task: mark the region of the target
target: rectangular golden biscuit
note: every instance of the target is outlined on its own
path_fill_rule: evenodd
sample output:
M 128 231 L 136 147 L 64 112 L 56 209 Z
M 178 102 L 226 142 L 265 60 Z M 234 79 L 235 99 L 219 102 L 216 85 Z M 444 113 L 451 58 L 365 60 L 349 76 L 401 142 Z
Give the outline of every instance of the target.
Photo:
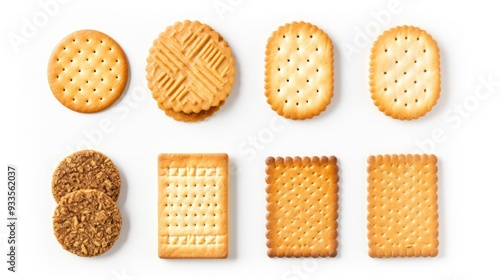
M 437 159 L 435 155 L 387 155 L 369 156 L 368 161 L 368 220 L 369 256 L 378 258 L 387 257 L 428 256 L 436 256 L 438 252 L 437 171 Z
M 228 254 L 228 158 L 227 154 L 160 154 L 158 158 L 158 253 L 160 258 L 227 258 Z
M 267 206 L 267 244 L 269 257 L 335 257 L 337 252 L 338 185 L 338 169 L 336 157 L 314 157 L 276 158 L 270 157 L 266 160 Z
M 307 22 L 292 22 L 279 27 L 268 40 L 266 48 L 265 79 L 265 95 L 270 106 L 278 114 L 286 118 L 303 120 L 317 116 L 326 109 L 334 95 L 334 46 L 327 33 L 317 26 Z
M 437 104 L 441 91 L 440 56 L 439 49 L 436 41 L 424 30 L 414 26 L 397 26 L 386 31 L 376 39 L 372 47 L 370 59 L 370 92 L 374 103 L 384 114 L 400 120 L 410 120 L 419 118 L 425 115 Z

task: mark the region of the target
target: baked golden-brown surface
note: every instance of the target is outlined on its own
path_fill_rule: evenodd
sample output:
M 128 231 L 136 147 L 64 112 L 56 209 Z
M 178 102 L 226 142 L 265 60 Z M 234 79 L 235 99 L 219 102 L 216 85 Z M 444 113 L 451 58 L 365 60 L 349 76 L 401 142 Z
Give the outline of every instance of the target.
M 269 257 L 334 257 L 337 253 L 337 246 L 338 188 L 338 170 L 336 158 L 332 156 L 324 157 L 296 157 L 276 158 L 270 157 L 266 159 L 267 207 L 267 253 Z
M 368 222 L 369 256 L 376 257 L 436 256 L 438 252 L 438 221 L 437 188 L 437 159 L 435 155 L 387 155 L 369 156 L 368 161 Z
M 107 35 L 101 32 L 93 30 L 79 30 L 68 35 L 54 49 L 49 60 L 48 69 L 48 81 L 53 94 L 61 104 L 74 111 L 85 113 L 91 113 L 101 111 L 109 107 L 119 99 L 126 87 L 128 79 L 128 64 L 127 59 L 120 45 Z
M 412 26 L 399 26 L 384 32 L 374 43 L 371 51 L 370 70 L 370 86 L 371 96 L 375 104 L 383 113 L 396 119 L 409 120 L 418 118 L 430 111 L 437 102 L 440 96 L 441 87 L 440 68 L 440 55 L 436 41 L 427 33 L 423 30 Z
M 158 158 L 158 253 L 160 258 L 226 258 L 228 254 L 228 188 L 229 184 L 228 165 L 228 156 L 224 154 L 160 154 Z
M 333 96 L 334 82 L 333 45 L 328 35 L 316 26 L 306 22 L 293 22 L 278 28 L 268 40 L 266 51 L 265 90 L 267 101 L 279 115 L 292 119 L 302 119 L 311 118 L 322 113 L 330 103 Z

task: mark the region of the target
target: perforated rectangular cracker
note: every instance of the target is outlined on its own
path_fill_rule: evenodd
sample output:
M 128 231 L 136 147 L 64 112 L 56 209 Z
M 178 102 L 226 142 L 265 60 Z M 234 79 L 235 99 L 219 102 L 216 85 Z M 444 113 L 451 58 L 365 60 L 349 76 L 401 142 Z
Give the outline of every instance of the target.
M 276 158 L 270 157 L 266 159 L 267 207 L 267 253 L 269 257 L 335 257 L 337 252 L 338 181 L 338 170 L 336 157 L 314 157 Z
M 380 111 L 393 118 L 403 120 L 410 120 L 420 118 L 429 112 L 437 103 L 440 96 L 441 88 L 440 59 L 439 49 L 436 41 L 425 30 L 412 26 L 397 26 L 386 31 L 376 39 L 372 47 L 370 59 L 370 90 L 373 101 Z
M 292 22 L 279 27 L 270 37 L 266 47 L 265 92 L 268 102 L 272 109 L 282 116 L 293 120 L 312 118 L 318 115 L 326 109 L 334 95 L 334 46 L 327 33 L 313 24 L 305 22 Z
M 438 252 L 438 216 L 437 193 L 437 159 L 435 155 L 387 155 L 369 156 L 368 161 L 368 223 L 369 253 L 370 257 L 379 257 L 436 256 Z
M 228 254 L 228 158 L 227 154 L 160 154 L 158 158 L 158 253 L 160 258 L 227 258 Z

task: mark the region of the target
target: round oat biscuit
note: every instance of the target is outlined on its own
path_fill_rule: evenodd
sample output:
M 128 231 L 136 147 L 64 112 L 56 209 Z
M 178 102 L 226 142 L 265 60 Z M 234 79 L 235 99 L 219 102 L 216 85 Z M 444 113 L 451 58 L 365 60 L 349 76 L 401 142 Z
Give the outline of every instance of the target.
M 187 114 L 210 110 L 211 107 L 218 107 L 221 102 L 225 100 L 230 93 L 234 82 L 235 67 L 231 50 L 222 36 L 207 25 L 199 22 L 186 20 L 175 24 L 166 28 L 153 43 L 150 49 L 146 67 L 148 84 L 154 98 L 166 109 L 171 109 L 176 112 L 182 112 Z
M 436 41 L 425 31 L 417 27 L 409 26 L 399 26 L 383 32 L 374 43 L 371 51 L 370 68 L 370 92 L 375 105 L 386 115 L 396 119 L 405 120 L 416 119 L 423 116 L 430 111 L 437 102 L 440 96 L 440 55 Z
M 117 201 L 121 187 L 121 181 L 119 171 L 113 162 L 105 155 L 97 151 L 91 150 L 83 150 L 73 153 L 62 160 L 54 172 L 52 179 L 52 191 L 54 198 L 57 202 L 65 195 L 74 191 L 84 189 L 94 189 L 105 193 L 115 201 Z
M 327 34 L 316 26 L 306 22 L 293 22 L 278 28 L 268 40 L 266 48 L 265 75 L 265 94 L 272 109 L 282 116 L 293 120 L 312 118 L 325 110 L 330 103 L 334 93 L 334 48 L 332 42 Z
M 53 231 L 58 241 L 64 249 L 79 256 L 90 257 L 100 255 L 108 251 L 119 237 L 122 225 L 122 218 L 119 209 L 114 201 L 108 195 L 96 190 L 79 190 L 68 194 L 61 198 L 54 212 L 53 221 Z
M 59 102 L 71 110 L 83 113 L 91 113 L 101 111 L 109 107 L 119 99 L 127 85 L 128 75 L 128 63 L 125 54 L 119 45 L 112 38 L 105 34 L 94 30 L 81 30 L 70 34 L 57 45 L 53 51 L 48 64 L 48 80 L 52 92 Z

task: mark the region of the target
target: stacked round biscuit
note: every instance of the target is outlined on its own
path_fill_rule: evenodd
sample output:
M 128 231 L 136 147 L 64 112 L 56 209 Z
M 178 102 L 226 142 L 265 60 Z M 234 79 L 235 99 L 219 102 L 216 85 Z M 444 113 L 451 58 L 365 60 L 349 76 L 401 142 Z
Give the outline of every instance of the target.
M 122 224 L 122 218 L 116 202 L 120 193 L 121 181 L 118 169 L 106 155 L 93 150 L 82 150 L 68 156 L 60 162 L 53 175 L 52 182 L 52 191 L 54 198 L 58 204 L 54 212 L 53 221 L 53 228 L 55 236 L 64 249 L 79 256 L 90 257 L 100 255 L 108 251 L 119 237 Z
M 150 49 L 146 67 L 147 73 L 148 86 L 157 102 L 158 106 L 167 115 L 179 121 L 190 122 L 201 121 L 217 112 L 224 103 L 232 88 L 235 72 L 234 61 L 231 50 L 222 36 L 207 25 L 199 22 L 186 20 L 168 27 L 154 42 Z

